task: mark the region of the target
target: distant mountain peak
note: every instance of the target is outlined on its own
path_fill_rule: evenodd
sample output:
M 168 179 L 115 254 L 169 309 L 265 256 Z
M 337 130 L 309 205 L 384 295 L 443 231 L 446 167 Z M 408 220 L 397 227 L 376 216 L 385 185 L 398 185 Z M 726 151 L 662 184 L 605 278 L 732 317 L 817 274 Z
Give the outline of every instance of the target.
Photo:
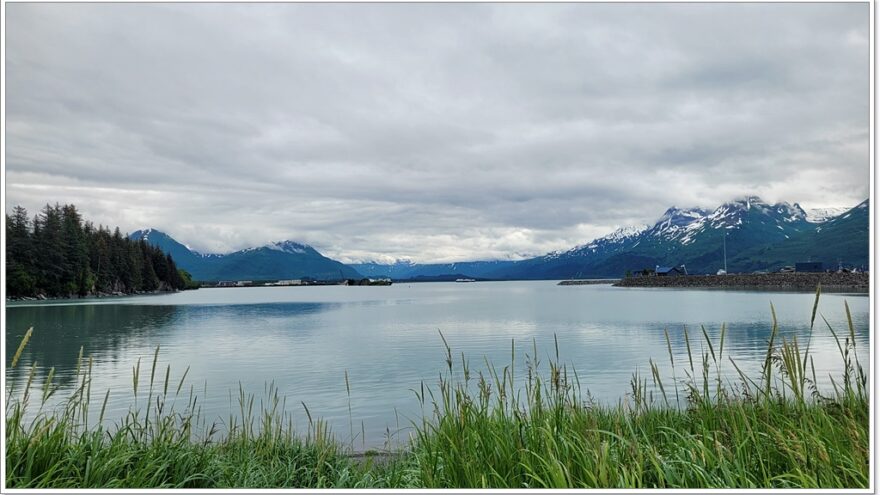
M 187 270 L 196 280 L 268 280 L 281 278 L 288 279 L 310 277 L 322 280 L 335 280 L 343 278 L 361 278 L 357 271 L 343 264 L 322 255 L 310 246 L 290 240 L 278 241 L 226 254 L 202 254 L 195 252 L 166 234 L 148 227 L 129 234 L 130 238 L 141 239 L 161 248 L 165 252 L 171 254 L 180 267 Z
M 132 239 L 148 241 L 151 235 L 158 236 L 170 237 L 165 233 L 153 228 L 147 227 L 135 231 L 131 233 L 128 237 Z
M 785 223 L 798 223 L 806 220 L 806 213 L 797 203 L 793 205 L 787 202 L 780 202 L 772 205 L 765 202 L 757 196 L 746 196 L 721 205 L 712 212 L 707 218 L 711 226 L 716 229 L 722 227 L 729 228 L 736 228 L 742 224 L 744 216 L 754 209 L 760 214 Z
M 800 220 L 805 216 L 805 212 L 798 203 L 791 204 L 784 201 L 773 204 L 768 203 L 758 196 L 754 195 L 746 195 L 723 204 L 716 209 L 738 209 L 749 210 L 754 207 L 758 208 L 763 212 L 768 212 L 774 209 L 777 213 L 786 214 L 790 216 L 797 216 Z
M 588 243 L 580 245 L 566 251 L 558 250 L 547 254 L 546 257 L 551 258 L 557 258 L 561 256 L 570 255 L 588 251 L 593 252 L 622 244 L 630 240 L 635 239 L 648 229 L 647 225 L 639 226 L 623 226 L 606 235 L 596 238 Z
M 762 228 L 772 228 L 774 233 L 783 236 L 790 234 L 788 225 L 796 231 L 805 224 L 806 214 L 799 205 L 780 202 L 772 205 L 755 195 L 745 195 L 724 203 L 713 210 L 698 208 L 685 209 L 674 207 L 668 209 L 648 231 L 648 236 L 663 241 L 674 241 L 683 246 L 698 242 L 699 238 L 721 228 L 729 231 L 742 229 L 748 222 L 767 226 Z
M 671 239 L 677 239 L 686 244 L 690 242 L 691 234 L 702 226 L 709 211 L 702 208 L 683 208 L 672 207 L 667 210 L 654 225 L 647 230 L 651 236 L 658 238 Z
M 690 223 L 696 219 L 703 217 L 709 213 L 708 210 L 696 207 L 692 208 L 680 208 L 673 206 L 667 210 L 655 223 L 655 227 L 663 228 L 663 226 L 682 226 Z
M 629 226 L 623 226 L 618 228 L 609 234 L 596 239 L 597 240 L 602 240 L 617 241 L 637 236 L 649 228 L 649 225 L 631 225 Z
M 774 205 L 773 206 L 777 213 L 784 215 L 786 222 L 797 222 L 806 220 L 807 214 L 800 205 L 796 203 L 792 205 L 787 202 L 781 202 Z
M 681 215 L 692 215 L 698 213 L 705 213 L 705 209 L 697 207 L 687 207 L 683 208 L 675 206 L 672 206 L 666 210 L 661 218 L 670 217 Z
M 769 205 L 763 199 L 756 195 L 744 195 L 731 201 L 730 203 L 735 204 L 742 204 L 747 207 L 751 207 L 751 205 Z
M 726 202 L 719 206 L 711 213 L 710 218 L 713 219 L 726 216 L 735 215 L 750 211 L 753 207 L 763 211 L 768 210 L 770 206 L 757 196 L 745 196 Z
M 304 254 L 313 249 L 311 246 L 288 240 L 284 240 L 282 241 L 276 241 L 268 243 L 262 247 L 264 247 L 273 250 L 294 254 Z

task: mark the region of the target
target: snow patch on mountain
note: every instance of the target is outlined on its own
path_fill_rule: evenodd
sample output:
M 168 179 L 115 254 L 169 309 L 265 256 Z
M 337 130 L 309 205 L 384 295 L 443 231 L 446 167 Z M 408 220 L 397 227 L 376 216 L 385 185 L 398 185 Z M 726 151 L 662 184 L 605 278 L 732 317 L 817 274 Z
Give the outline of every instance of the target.
M 790 223 L 806 220 L 807 215 L 805 211 L 796 203 L 792 205 L 786 202 L 782 202 L 773 206 L 777 212 L 785 217 L 783 221 Z
M 667 240 L 677 240 L 685 244 L 692 242 L 694 235 L 701 230 L 708 214 L 708 210 L 700 208 L 692 208 L 682 209 L 675 207 L 671 207 L 665 212 L 650 230 L 650 235 Z
M 135 231 L 129 234 L 129 238 L 146 241 L 150 240 L 149 239 L 149 235 L 153 232 L 153 228 L 143 228 Z
M 596 252 L 603 249 L 618 245 L 638 237 L 648 229 L 647 225 L 639 226 L 623 226 L 604 236 L 596 238 L 588 243 L 580 245 L 566 251 L 554 251 L 545 255 L 545 259 L 554 259 L 564 255 L 582 254 L 588 252 Z
M 308 246 L 288 240 L 283 241 L 270 242 L 262 247 L 277 251 L 294 254 L 305 254 L 309 248 Z
M 797 224 L 805 221 L 806 213 L 798 204 L 782 202 L 771 205 L 756 196 L 745 196 L 721 205 L 712 211 L 697 208 L 681 209 L 673 207 L 666 211 L 650 230 L 648 235 L 666 241 L 676 241 L 682 245 L 687 245 L 696 242 L 701 234 L 709 230 L 723 229 L 728 230 L 740 229 L 748 215 L 757 215 L 771 219 L 781 231 L 787 229 L 779 224 Z
M 637 226 L 625 226 L 617 229 L 608 235 L 599 238 L 596 240 L 605 240 L 611 242 L 619 242 L 639 235 L 647 229 L 648 225 L 641 225 Z
M 826 208 L 815 208 L 811 209 L 806 212 L 806 220 L 811 223 L 823 223 L 848 211 L 851 208 L 843 207 L 830 207 Z

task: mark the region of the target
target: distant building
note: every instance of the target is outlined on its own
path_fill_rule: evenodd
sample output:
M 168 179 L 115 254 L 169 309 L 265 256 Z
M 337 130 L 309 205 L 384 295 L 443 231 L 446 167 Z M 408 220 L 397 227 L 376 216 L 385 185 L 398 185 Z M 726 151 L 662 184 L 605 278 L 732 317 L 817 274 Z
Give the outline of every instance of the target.
M 823 264 L 820 262 L 799 262 L 795 264 L 795 272 L 823 272 Z
M 685 275 L 685 272 L 681 269 L 677 267 L 665 267 L 657 266 L 655 269 L 656 276 L 678 276 Z
M 302 280 L 298 279 L 293 279 L 291 280 L 280 280 L 275 283 L 275 285 L 282 286 L 287 286 L 302 285 Z
M 237 284 L 233 281 L 220 281 L 217 283 L 217 287 L 232 287 L 236 285 Z
M 253 282 L 251 281 L 239 281 L 235 283 L 235 286 L 240 287 L 248 286 L 253 285 Z

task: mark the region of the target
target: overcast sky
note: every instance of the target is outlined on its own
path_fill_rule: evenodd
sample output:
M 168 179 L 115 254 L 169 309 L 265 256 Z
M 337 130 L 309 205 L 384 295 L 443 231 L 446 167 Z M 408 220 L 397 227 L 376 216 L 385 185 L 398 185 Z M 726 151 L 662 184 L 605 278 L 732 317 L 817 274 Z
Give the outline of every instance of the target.
M 203 252 L 224 252 L 286 238 L 304 242 L 341 261 L 406 258 L 421 262 L 516 258 L 572 247 L 624 225 L 653 222 L 669 205 L 712 207 L 738 196 L 754 193 L 769 201 L 799 202 L 805 208 L 855 205 L 869 195 L 869 4 L 408 4 L 11 4 L 6 4 L 6 208 L 18 203 L 34 211 L 47 202 L 74 202 L 89 219 L 129 231 L 150 225 Z

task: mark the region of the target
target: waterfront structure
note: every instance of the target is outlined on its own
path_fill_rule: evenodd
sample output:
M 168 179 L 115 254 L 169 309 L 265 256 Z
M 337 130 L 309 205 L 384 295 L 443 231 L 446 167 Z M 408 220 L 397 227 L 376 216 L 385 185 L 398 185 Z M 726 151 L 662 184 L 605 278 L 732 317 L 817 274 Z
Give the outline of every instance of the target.
M 665 267 L 657 266 L 655 269 L 656 276 L 678 276 L 685 275 L 684 271 L 680 268 L 676 267 Z

